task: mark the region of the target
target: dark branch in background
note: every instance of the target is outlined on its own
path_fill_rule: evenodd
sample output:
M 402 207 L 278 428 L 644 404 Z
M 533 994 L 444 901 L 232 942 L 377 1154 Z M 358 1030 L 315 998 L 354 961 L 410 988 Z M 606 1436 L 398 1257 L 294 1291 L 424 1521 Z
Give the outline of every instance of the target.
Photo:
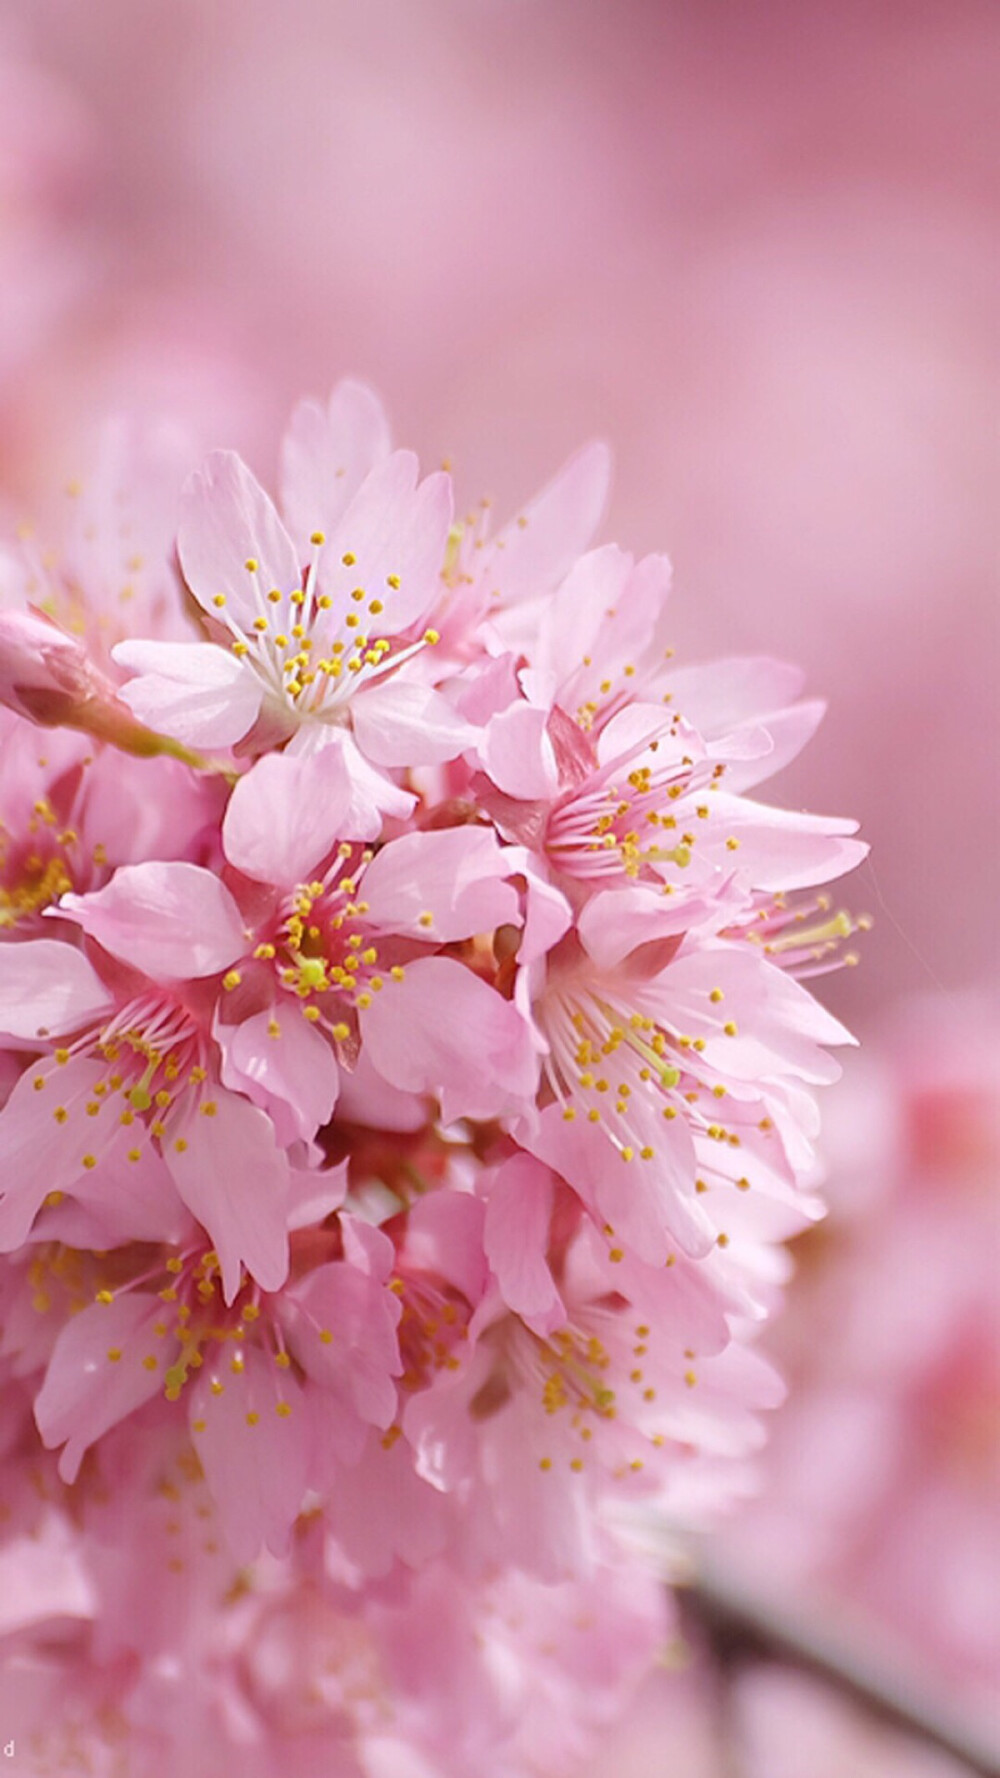
M 985 1727 L 962 1722 L 923 1674 L 905 1670 L 902 1666 L 862 1654 L 817 1623 L 813 1617 L 764 1598 L 704 1566 L 691 1582 L 677 1591 L 682 1607 L 726 1675 L 751 1662 L 781 1662 L 814 1675 L 841 1694 L 850 1697 L 879 1719 L 964 1763 L 979 1778 L 1000 1778 L 1000 1726 L 990 1747 Z

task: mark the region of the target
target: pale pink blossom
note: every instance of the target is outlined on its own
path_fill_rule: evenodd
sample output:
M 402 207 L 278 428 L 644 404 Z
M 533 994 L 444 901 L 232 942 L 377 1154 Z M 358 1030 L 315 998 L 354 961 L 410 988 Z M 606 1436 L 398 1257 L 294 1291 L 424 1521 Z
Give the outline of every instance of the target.
M 179 538 L 181 566 L 216 641 L 186 645 L 129 642 L 114 650 L 116 661 L 139 674 L 124 693 L 135 713 L 188 743 L 262 750 L 300 734 L 304 746 L 328 738 L 331 729 L 349 727 L 362 756 L 377 768 L 429 763 L 452 758 L 474 739 L 474 732 L 434 690 L 402 669 L 438 636 L 426 623 L 437 597 L 451 515 L 450 482 L 441 472 L 419 483 L 412 453 L 384 454 L 384 425 L 369 390 L 349 382 L 336 389 L 326 415 L 309 403 L 295 413 L 285 450 L 285 526 L 269 498 L 237 457 L 219 452 L 185 488 Z
M 51 1192 L 101 1200 L 103 1172 L 125 1163 L 152 1177 L 167 1203 L 185 1202 L 219 1248 L 227 1294 L 235 1295 L 243 1262 L 271 1289 L 282 1281 L 287 1263 L 286 1212 L 288 1164 L 263 1113 L 221 1085 L 210 1029 L 212 992 L 201 987 L 241 954 L 245 941 L 239 911 L 229 892 L 210 872 L 182 861 L 124 866 L 102 891 L 63 898 L 59 915 L 75 920 L 125 971 L 107 966 L 112 989 L 82 953 L 48 940 L 26 941 L 11 953 L 15 963 L 0 986 L 0 1031 L 41 1053 L 22 1076 L 0 1114 L 6 1148 L 15 1161 L 0 1209 L 0 1239 L 6 1252 L 19 1245 Z M 49 994 L 53 1005 L 38 1007 L 23 985 L 25 971 L 34 969 L 35 989 Z

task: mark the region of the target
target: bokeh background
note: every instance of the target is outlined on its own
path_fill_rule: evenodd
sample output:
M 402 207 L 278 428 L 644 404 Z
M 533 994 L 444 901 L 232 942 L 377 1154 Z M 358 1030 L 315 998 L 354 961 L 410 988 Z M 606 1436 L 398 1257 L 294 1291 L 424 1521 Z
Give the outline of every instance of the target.
M 0 19 L 0 512 L 6 525 L 49 513 L 109 409 L 159 407 L 183 420 L 201 445 L 234 444 L 266 476 L 291 401 L 351 371 L 379 386 L 403 439 L 430 463 L 447 456 L 469 503 L 489 493 L 503 510 L 528 496 L 586 436 L 611 440 L 618 469 L 606 534 L 637 550 L 668 547 L 676 567 L 676 645 L 686 658 L 765 650 L 799 661 L 831 709 L 817 739 L 776 788 L 787 802 L 860 817 L 873 851 L 845 895 L 876 921 L 859 966 L 827 978 L 826 998 L 866 1042 L 830 1112 L 832 1222 L 807 1243 L 778 1349 L 796 1387 L 778 1426 L 762 1506 L 732 1533 L 731 1562 L 759 1560 L 825 1614 L 839 1598 L 929 1662 L 968 1709 L 995 1716 L 997 1423 L 997 980 L 998 669 L 996 539 L 998 9 L 985 0 L 281 0 L 6 0 Z M 708 1662 L 668 1682 L 600 1772 L 718 1774 L 895 1773 L 893 1746 L 779 1669 L 744 1673 L 730 1688 L 730 1748 L 720 1753 Z M 689 1751 L 667 1762 L 668 1734 Z

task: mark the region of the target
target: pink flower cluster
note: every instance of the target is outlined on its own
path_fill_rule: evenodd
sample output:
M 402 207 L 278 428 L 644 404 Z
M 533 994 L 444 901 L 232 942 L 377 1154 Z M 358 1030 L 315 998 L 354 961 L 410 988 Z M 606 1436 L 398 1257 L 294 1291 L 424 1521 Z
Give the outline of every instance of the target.
M 283 444 L 281 513 L 238 457 L 218 452 L 184 484 L 174 554 L 167 442 L 113 438 L 55 556 L 21 544 L 4 555 L 0 620 L 0 1081 L 2 1358 L 14 1403 L 5 1423 L 5 1725 L 18 1710 L 52 1770 L 72 1744 L 109 1774 L 127 1744 L 130 1773 L 240 1773 L 552 1774 L 569 1769 L 665 1633 L 658 1587 L 634 1554 L 635 1525 L 651 1512 L 677 1531 L 705 1522 L 745 1479 L 778 1378 L 749 1342 L 785 1275 L 781 1241 L 817 1212 L 814 1087 L 838 1073 L 826 1050 L 848 1036 L 800 982 L 834 963 L 853 923 L 817 889 L 863 856 L 850 822 L 785 812 L 748 795 L 807 741 L 821 713 L 791 668 L 762 658 L 678 668 L 667 645 L 669 564 L 591 543 L 607 493 L 606 451 L 585 448 L 512 523 L 492 532 L 486 505 L 456 521 L 448 473 L 420 477 L 367 388 L 350 382 L 296 410 Z

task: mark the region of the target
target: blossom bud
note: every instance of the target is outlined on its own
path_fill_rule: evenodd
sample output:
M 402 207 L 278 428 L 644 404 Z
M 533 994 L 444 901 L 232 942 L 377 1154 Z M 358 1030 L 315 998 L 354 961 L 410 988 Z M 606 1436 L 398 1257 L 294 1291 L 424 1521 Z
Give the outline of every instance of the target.
M 43 613 L 33 608 L 0 612 L 0 703 L 41 727 L 67 727 L 84 731 L 127 752 L 144 756 L 167 754 L 199 765 L 198 758 L 169 737 L 161 736 L 138 721 L 120 698 L 112 682 L 93 664 L 81 642 Z

